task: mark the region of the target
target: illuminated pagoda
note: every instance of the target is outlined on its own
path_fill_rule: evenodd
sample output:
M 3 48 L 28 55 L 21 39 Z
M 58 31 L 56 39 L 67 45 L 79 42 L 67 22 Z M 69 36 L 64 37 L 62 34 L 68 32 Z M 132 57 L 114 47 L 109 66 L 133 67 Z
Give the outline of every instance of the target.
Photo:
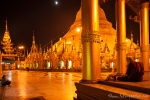
M 38 50 L 36 46 L 35 45 L 35 41 L 33 37 L 33 39 L 32 48 L 31 46 L 31 51 L 26 59 L 26 67 L 29 67 L 29 65 L 31 69 L 36 69 L 34 68 L 41 69 L 81 69 L 82 63 L 82 54 L 81 35 L 82 30 L 81 21 L 81 8 L 77 13 L 75 21 L 71 26 L 69 31 L 62 37 L 60 37 L 59 41 L 54 44 L 53 45 L 53 41 L 50 42 L 50 48 L 44 48 L 43 53 L 41 49 L 42 49 L 40 45 Z M 102 8 L 100 6 L 99 9 L 99 21 L 100 37 L 101 35 L 100 42 L 101 40 L 100 47 L 100 57 L 101 59 L 100 64 L 101 68 L 106 68 L 106 67 L 110 68 L 114 66 L 115 68 L 116 56 L 116 30 L 112 27 L 112 23 L 108 21 Z M 136 45 L 133 41 L 133 35 L 131 32 L 131 39 L 126 38 L 126 46 L 127 44 L 126 51 L 127 55 L 134 58 L 136 60 L 138 60 L 140 56 L 140 52 L 139 45 Z M 32 67 L 35 66 L 37 67 Z
M 56 50 L 57 48 L 57 54 L 59 57 L 60 68 L 64 69 L 73 68 L 71 69 L 76 69 L 81 68 L 82 62 L 82 55 L 81 36 L 82 29 L 81 22 L 81 8 L 77 13 L 75 21 L 71 26 L 69 31 L 62 37 L 61 37 L 59 41 L 55 43 L 51 49 L 55 48 Z M 107 66 L 110 67 L 115 66 L 116 56 L 116 30 L 112 27 L 112 23 L 108 21 L 102 8 L 100 6 L 99 9 L 99 21 L 100 37 L 101 35 L 100 42 L 101 40 L 100 47 L 100 57 L 101 59 L 100 64 L 102 68 Z M 139 55 L 140 52 L 137 45 L 134 43 L 133 42 L 133 35 L 131 32 L 131 40 L 127 38 L 126 40 L 127 48 L 126 50 L 128 55 L 138 60 L 140 56 Z M 139 54 L 138 55 L 138 56 L 135 55 Z
M 6 28 L 2 41 L 1 40 L 2 52 L 5 54 L 9 54 L 7 55 L 12 54 L 14 53 L 13 42 L 12 44 L 9 32 L 7 25 L 7 19 L 6 22 Z
M 33 39 L 31 49 L 29 53 L 27 54 L 27 58 L 25 60 L 26 65 L 22 67 L 29 67 L 31 69 L 40 69 L 39 65 L 41 65 L 43 56 L 42 55 L 42 51 L 40 51 L 41 49 L 41 47 L 39 51 L 38 48 L 38 47 L 35 42 L 34 31 L 33 32 Z
M 7 24 L 7 19 L 6 21 L 6 25 L 5 28 L 6 26 L 5 32 L 3 38 L 1 42 L 1 49 L 2 57 L 3 65 L 3 69 L 8 69 L 12 68 L 12 67 L 11 63 L 12 65 L 15 61 L 15 57 L 17 56 L 15 53 L 15 47 L 14 49 L 13 44 L 11 40 L 10 35 Z

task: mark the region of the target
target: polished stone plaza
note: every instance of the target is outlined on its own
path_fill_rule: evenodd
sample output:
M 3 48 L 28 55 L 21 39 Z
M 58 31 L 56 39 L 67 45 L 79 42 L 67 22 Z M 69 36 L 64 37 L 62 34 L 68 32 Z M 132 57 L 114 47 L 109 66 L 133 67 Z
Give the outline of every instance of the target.
M 3 75 L 4 73 L 10 81 L 11 79 L 12 83 L 11 86 L 6 86 L 6 92 L 5 90 L 4 100 L 42 100 L 73 100 L 73 97 L 76 97 L 76 92 L 75 94 L 76 89 L 74 83 L 74 82 L 78 82 L 81 80 L 82 74 L 80 73 L 61 72 L 46 72 L 32 71 L 26 72 L 28 71 L 16 70 L 10 70 L 8 71 L 3 71 Z M 106 76 L 104 73 L 103 77 Z M 34 99 L 36 98 L 41 98 L 39 99 Z
M 81 73 L 57 72 L 46 72 L 28 71 L 30 72 L 24 71 L 17 70 L 13 71 L 3 71 L 3 74 L 7 75 L 8 79 L 12 81 L 12 83 L 10 87 L 8 86 L 6 86 L 6 90 L 4 98 L 4 100 L 42 100 L 73 100 L 73 97 L 77 95 L 75 93 L 76 89 L 74 83 L 75 82 L 79 82 L 79 81 L 81 78 Z
M 76 92 L 75 82 L 79 82 L 81 80 L 82 76 L 82 74 L 81 73 L 71 72 L 48 72 L 32 71 L 26 72 L 28 71 L 18 70 L 10 70 L 6 71 L 3 71 L 3 75 L 4 73 L 10 81 L 11 79 L 12 83 L 11 86 L 6 86 L 6 92 L 5 90 L 4 100 L 73 100 L 73 97 L 77 97 L 76 96 L 75 90 Z M 138 83 L 128 82 L 130 83 L 123 82 L 125 84 L 135 85 L 138 86 L 143 87 L 150 88 L 150 79 L 149 77 L 147 81 L 140 82 Z M 105 89 L 111 91 L 116 92 L 113 90 L 115 90 L 118 88 L 106 86 L 101 84 L 96 84 L 92 86 L 97 86 Z M 135 93 L 135 92 L 124 90 L 117 90 L 117 91 L 121 93 L 125 92 L 125 94 Z M 105 73 L 101 73 L 102 80 L 103 79 L 105 79 L 108 74 L 111 74 L 106 72 Z M 148 100 L 150 95 L 146 95 L 148 98 Z M 150 73 L 148 75 L 150 78 Z M 119 82 L 116 82 L 114 83 L 118 83 Z M 121 82 L 120 81 L 119 83 L 123 83 Z M 107 89 L 108 88 L 110 89 Z

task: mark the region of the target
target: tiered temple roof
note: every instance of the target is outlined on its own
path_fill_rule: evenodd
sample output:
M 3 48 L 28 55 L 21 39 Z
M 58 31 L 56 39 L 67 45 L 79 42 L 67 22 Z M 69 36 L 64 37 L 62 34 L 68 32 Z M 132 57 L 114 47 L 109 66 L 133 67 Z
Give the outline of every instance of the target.
M 11 40 L 8 28 L 7 23 L 7 19 L 6 22 L 6 27 L 5 32 L 3 38 L 1 42 L 1 45 L 2 53 L 10 55 L 16 53 L 14 52 L 15 50 L 13 46 L 13 42 L 12 44 Z

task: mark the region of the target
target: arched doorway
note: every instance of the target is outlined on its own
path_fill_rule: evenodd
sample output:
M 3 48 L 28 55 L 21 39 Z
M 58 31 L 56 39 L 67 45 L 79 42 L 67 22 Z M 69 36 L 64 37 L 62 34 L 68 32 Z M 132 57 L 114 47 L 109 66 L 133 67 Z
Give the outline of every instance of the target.
M 64 67 L 64 61 L 62 60 L 58 62 L 58 69 L 63 69 Z
M 66 69 L 71 69 L 73 64 L 72 62 L 73 61 L 69 59 L 68 62 L 67 66 L 68 68 Z
M 51 65 L 50 67 L 51 64 L 49 60 L 47 63 L 47 69 L 50 69 Z
M 36 69 L 38 69 L 38 62 L 36 62 Z

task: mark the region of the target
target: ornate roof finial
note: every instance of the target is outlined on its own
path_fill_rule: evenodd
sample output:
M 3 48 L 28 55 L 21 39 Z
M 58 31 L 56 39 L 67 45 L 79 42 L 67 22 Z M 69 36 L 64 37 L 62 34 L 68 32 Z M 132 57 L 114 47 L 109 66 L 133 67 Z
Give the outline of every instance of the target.
M 39 53 L 42 54 L 42 50 L 41 43 L 39 43 Z
M 6 23 L 6 27 L 5 25 L 7 31 L 8 29 L 7 22 L 7 18 L 6 16 L 6 22 L 5 20 Z
M 47 53 L 48 51 L 48 45 L 47 47 Z
M 131 30 L 131 40 L 130 49 L 134 49 L 133 40 L 133 34 Z
M 45 55 L 45 46 L 43 51 L 44 53 Z
M 33 32 L 33 40 L 32 45 L 35 45 L 35 40 L 34 33 L 34 29 Z
M 138 39 L 137 41 L 137 49 L 139 49 L 140 48 Z
M 137 46 L 139 46 L 139 41 L 137 39 Z
M 33 38 L 35 38 L 34 35 L 34 29 L 33 32 Z
M 131 30 L 131 40 L 133 43 L 133 34 Z
M 51 50 L 53 45 L 53 40 L 51 38 L 51 45 L 50 43 Z
M 53 51 L 57 52 L 57 43 L 55 46 L 55 50 Z

